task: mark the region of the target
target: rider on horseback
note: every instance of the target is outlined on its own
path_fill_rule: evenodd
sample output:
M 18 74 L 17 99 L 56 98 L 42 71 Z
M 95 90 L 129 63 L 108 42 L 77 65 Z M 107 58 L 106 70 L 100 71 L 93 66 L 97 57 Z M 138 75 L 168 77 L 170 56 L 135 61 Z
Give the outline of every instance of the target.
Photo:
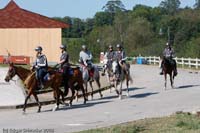
M 93 57 L 90 51 L 88 50 L 86 45 L 82 45 L 82 50 L 79 54 L 79 63 L 80 61 L 82 71 L 87 68 L 88 68 L 90 77 L 92 77 L 94 73 L 92 69 L 92 57 Z M 89 79 L 92 80 L 92 79 L 93 78 Z
M 108 72 L 109 71 L 113 70 L 112 69 L 112 63 L 115 57 L 115 51 L 113 50 L 113 46 L 111 45 L 109 45 L 109 49 L 107 53 L 106 52 L 105 56 L 107 59 L 108 60 L 106 65 L 107 65 Z M 105 71 L 101 74 L 104 75 Z
M 36 56 L 36 60 L 32 68 L 32 69 L 36 69 L 36 78 L 38 82 L 38 87 L 40 88 L 44 88 L 43 82 L 45 81 L 43 80 L 44 76 L 48 73 L 47 72 L 48 65 L 46 56 L 43 54 L 42 53 L 42 48 L 43 47 L 39 46 L 35 48 L 36 53 L 37 51 Z
M 69 56 L 66 50 L 66 46 L 65 45 L 61 45 L 60 47 L 61 51 L 60 62 L 57 64 L 60 65 L 61 70 L 63 74 L 63 79 L 64 89 L 65 87 L 64 95 L 67 95 L 68 91 L 68 72 L 70 67 L 69 60 Z
M 119 64 L 120 68 L 119 66 L 119 70 L 121 68 L 126 71 L 127 70 L 129 69 L 127 67 L 126 69 L 126 64 L 125 59 L 126 61 L 126 56 L 125 52 L 120 44 L 118 44 L 116 45 L 117 49 L 117 50 L 115 54 L 116 57 L 115 58 Z M 120 73 L 120 70 L 119 71 Z
M 161 70 L 160 75 L 163 75 L 163 70 L 164 60 L 169 60 L 167 61 L 171 62 L 172 65 L 174 65 L 174 74 L 175 76 L 179 73 L 177 73 L 177 68 L 176 61 L 172 58 L 174 58 L 174 54 L 175 54 L 173 49 L 169 43 L 167 41 L 166 46 L 168 46 L 164 49 L 163 54 L 163 59 L 161 64 L 162 72 Z

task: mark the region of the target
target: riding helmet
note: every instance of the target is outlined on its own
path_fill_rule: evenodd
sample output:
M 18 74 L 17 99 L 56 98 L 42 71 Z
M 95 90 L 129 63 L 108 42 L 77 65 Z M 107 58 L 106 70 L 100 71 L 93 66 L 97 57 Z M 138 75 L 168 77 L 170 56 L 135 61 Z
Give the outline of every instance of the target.
M 66 45 L 61 44 L 60 47 L 62 49 L 66 50 Z
M 41 46 L 37 46 L 35 49 L 35 51 L 42 51 L 42 47 Z

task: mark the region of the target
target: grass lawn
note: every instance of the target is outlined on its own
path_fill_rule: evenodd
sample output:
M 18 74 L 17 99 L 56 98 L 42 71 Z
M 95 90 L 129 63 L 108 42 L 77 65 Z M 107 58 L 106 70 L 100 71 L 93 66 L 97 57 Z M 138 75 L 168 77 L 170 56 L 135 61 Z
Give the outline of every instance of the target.
M 193 115 L 184 113 L 182 114 L 172 115 L 172 116 L 160 118 L 156 118 L 146 119 L 130 122 L 113 126 L 104 128 L 88 130 L 79 132 L 80 133 L 200 133 L 200 117 Z

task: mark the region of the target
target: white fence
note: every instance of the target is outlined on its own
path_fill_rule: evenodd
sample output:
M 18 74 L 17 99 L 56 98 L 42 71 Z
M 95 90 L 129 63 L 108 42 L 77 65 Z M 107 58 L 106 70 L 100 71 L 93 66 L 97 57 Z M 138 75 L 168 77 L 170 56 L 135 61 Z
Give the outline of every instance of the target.
M 189 58 L 176 58 L 178 57 L 174 58 L 176 60 L 177 64 L 183 66 L 181 67 L 188 66 L 190 68 L 194 67 L 194 68 L 198 69 L 200 66 L 200 59 L 196 58 L 197 59 Z M 143 62 L 150 64 L 159 64 L 160 66 L 161 58 L 159 57 L 154 56 L 150 56 L 148 57 L 128 57 L 129 59 L 133 61 L 134 59 L 137 63 L 138 58 L 139 59 L 141 60 L 141 58 Z

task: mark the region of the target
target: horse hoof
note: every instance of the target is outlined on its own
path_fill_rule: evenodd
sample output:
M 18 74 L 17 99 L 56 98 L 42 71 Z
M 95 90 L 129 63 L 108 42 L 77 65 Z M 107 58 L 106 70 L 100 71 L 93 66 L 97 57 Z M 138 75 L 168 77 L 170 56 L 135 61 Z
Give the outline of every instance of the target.
M 60 108 L 58 107 L 54 107 L 52 110 L 52 112 L 54 112 L 58 110 Z
M 23 110 L 22 115 L 26 115 L 26 111 L 24 111 Z
M 126 96 L 129 97 L 129 93 L 127 91 Z
M 103 96 L 101 93 L 100 97 L 102 98 Z
M 120 94 L 119 96 L 119 100 L 122 100 L 122 96 Z

